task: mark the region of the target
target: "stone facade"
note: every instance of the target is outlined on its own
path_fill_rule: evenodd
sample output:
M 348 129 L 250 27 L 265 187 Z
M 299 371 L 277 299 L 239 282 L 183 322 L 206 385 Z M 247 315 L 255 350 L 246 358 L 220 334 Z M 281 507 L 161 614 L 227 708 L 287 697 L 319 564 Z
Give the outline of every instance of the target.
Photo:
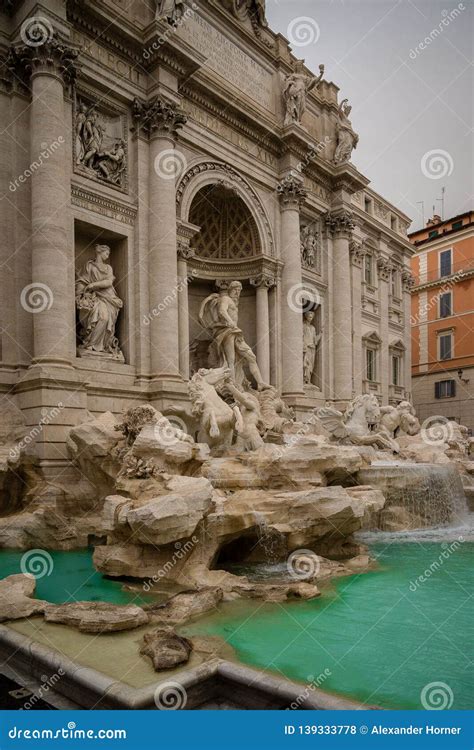
M 240 2 L 207 0 L 197 7 L 180 3 L 171 18 L 154 12 L 153 3 L 58 1 L 36 4 L 31 16 L 29 3 L 3 4 L 0 12 L 2 71 L 0 86 L 2 185 L 2 287 L 0 389 L 23 412 L 28 427 L 41 426 L 37 440 L 43 467 L 54 475 L 68 462 L 64 436 L 70 427 L 107 410 L 119 416 L 128 407 L 145 401 L 193 429 L 187 379 L 206 362 L 209 341 L 198 317 L 204 299 L 233 280 L 242 282 L 238 324 L 255 355 L 264 381 L 276 387 L 301 416 L 328 401 L 339 407 L 361 392 L 373 394 L 384 404 L 399 402 L 410 395 L 410 315 L 408 218 L 367 187 L 370 181 L 350 163 L 350 152 L 358 144 L 346 99 L 339 104 L 337 86 L 323 78 L 324 66 L 316 77 L 292 54 L 285 39 L 268 29 L 261 12 L 249 15 Z M 311 308 L 318 342 L 312 374 L 304 373 L 303 311 Z M 397 383 L 393 382 L 391 356 L 401 359 Z

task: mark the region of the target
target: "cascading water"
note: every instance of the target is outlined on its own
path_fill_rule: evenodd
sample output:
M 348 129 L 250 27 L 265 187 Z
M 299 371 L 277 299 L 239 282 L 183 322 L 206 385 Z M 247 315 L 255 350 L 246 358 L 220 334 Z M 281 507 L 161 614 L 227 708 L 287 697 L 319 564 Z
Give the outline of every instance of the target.
M 258 541 L 259 546 L 263 550 L 265 557 L 265 561 L 269 564 L 273 564 L 277 562 L 280 556 L 280 552 L 283 536 L 274 529 L 270 528 L 265 518 L 262 514 L 255 512 L 255 517 Z
M 358 482 L 380 488 L 386 499 L 385 507 L 380 514 L 381 518 L 392 508 L 401 508 L 407 511 L 412 519 L 411 528 L 424 528 L 462 523 L 468 514 L 466 500 L 460 476 L 455 467 L 450 465 L 380 462 L 374 462 L 369 468 L 359 471 L 357 478 Z

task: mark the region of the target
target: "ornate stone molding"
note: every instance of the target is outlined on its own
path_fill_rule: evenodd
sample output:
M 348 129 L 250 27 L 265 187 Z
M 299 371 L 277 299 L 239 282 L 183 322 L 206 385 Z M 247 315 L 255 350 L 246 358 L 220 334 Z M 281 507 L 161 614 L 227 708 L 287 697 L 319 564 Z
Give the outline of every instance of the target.
M 274 245 L 272 229 L 265 209 L 257 193 L 247 181 L 231 166 L 225 162 L 211 161 L 204 161 L 190 167 L 182 177 L 176 191 L 176 201 L 178 217 L 182 219 L 189 208 L 190 200 L 186 201 L 185 196 L 187 189 L 193 181 L 203 175 L 215 173 L 215 182 L 233 190 L 238 195 L 245 196 L 245 201 L 248 207 L 252 206 L 252 211 L 256 213 L 257 223 L 259 230 L 266 235 L 267 245 L 266 251 L 268 255 L 274 255 Z M 182 205 L 187 203 L 187 208 Z
M 265 287 L 269 289 L 273 288 L 277 282 L 275 277 L 271 275 L 263 273 L 255 277 L 249 279 L 251 285 L 256 288 L 261 287 Z
M 189 246 L 189 240 L 182 238 L 178 238 L 177 243 L 177 251 L 178 259 L 186 261 L 194 257 L 195 253 L 193 249 Z
M 277 186 L 277 191 L 279 195 L 282 207 L 285 209 L 298 209 L 304 204 L 307 194 L 307 192 L 300 180 L 291 175 L 289 175 L 282 180 Z
M 89 210 L 125 224 L 132 226 L 134 225 L 137 213 L 136 207 L 124 204 L 74 185 L 71 188 L 71 204 L 75 206 Z
M 361 268 L 362 266 L 365 255 L 364 247 L 362 243 L 355 240 L 351 240 L 349 245 L 349 249 L 352 263 L 357 267 Z
M 132 107 L 132 115 L 137 125 L 137 129 L 141 130 L 146 136 L 150 138 L 154 136 L 166 135 L 175 138 L 179 129 L 186 123 L 187 118 L 184 112 L 178 107 L 158 96 L 149 101 L 145 101 L 135 98 Z
M 344 209 L 338 212 L 328 212 L 325 217 L 325 223 L 327 231 L 335 235 L 350 237 L 355 226 L 352 212 Z
M 384 258 L 377 258 L 377 265 L 379 277 L 384 281 L 389 281 L 391 273 L 393 269 L 392 263 L 388 260 Z
M 415 284 L 415 279 L 411 272 L 407 270 L 402 270 L 402 282 L 403 290 L 408 292 L 412 289 Z
M 16 45 L 10 48 L 7 60 L 7 66 L 13 75 L 19 76 L 26 83 L 36 75 L 50 75 L 61 79 L 66 84 L 73 84 L 79 71 L 77 59 L 79 55 L 79 49 L 64 43 L 54 37 L 35 47 L 26 45 Z

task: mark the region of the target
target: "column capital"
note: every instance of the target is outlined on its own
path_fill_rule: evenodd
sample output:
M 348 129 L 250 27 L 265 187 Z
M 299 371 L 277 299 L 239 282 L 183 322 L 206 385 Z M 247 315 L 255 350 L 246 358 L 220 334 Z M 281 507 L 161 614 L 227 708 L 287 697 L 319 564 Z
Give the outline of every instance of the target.
M 289 175 L 280 181 L 277 187 L 277 191 L 280 197 L 281 204 L 283 209 L 294 209 L 298 210 L 303 204 L 307 196 L 307 192 L 303 185 L 302 181 L 291 175 Z
M 189 240 L 184 239 L 178 237 L 177 242 L 177 253 L 178 259 L 186 261 L 194 257 L 195 253 L 193 249 L 189 244 Z
M 410 271 L 406 269 L 402 271 L 402 282 L 403 290 L 409 293 L 415 284 L 415 278 Z
M 250 284 L 256 288 L 264 287 L 262 288 L 270 289 L 277 285 L 276 278 L 272 275 L 263 273 L 249 279 Z
M 355 226 L 352 212 L 346 209 L 335 212 L 328 212 L 325 216 L 325 225 L 328 232 L 338 236 L 350 238 L 353 230 Z
M 365 254 L 364 247 L 362 242 L 351 239 L 349 245 L 349 250 L 352 264 L 357 267 L 361 268 Z
M 149 138 L 165 136 L 175 139 L 177 135 L 177 131 L 186 123 L 187 117 L 183 111 L 174 104 L 167 101 L 161 97 L 157 96 L 148 101 L 141 100 L 137 98 L 133 99 L 132 114 L 137 126 L 137 130 L 140 130 Z
M 78 58 L 80 49 L 76 46 L 68 44 L 53 36 L 37 46 L 23 45 L 15 45 L 10 48 L 7 60 L 7 67 L 12 73 L 20 78 L 26 83 L 38 75 L 47 75 L 58 78 L 65 84 L 74 83 L 79 71 Z

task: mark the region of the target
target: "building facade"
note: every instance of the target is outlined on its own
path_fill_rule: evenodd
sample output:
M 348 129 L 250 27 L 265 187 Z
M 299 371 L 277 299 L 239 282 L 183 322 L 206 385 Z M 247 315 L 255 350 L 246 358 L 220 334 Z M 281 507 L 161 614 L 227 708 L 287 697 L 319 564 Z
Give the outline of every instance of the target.
M 474 427 L 474 210 L 444 221 L 437 215 L 428 221 L 425 228 L 409 235 L 410 239 L 415 247 L 415 254 L 412 259 L 412 270 L 414 281 L 412 292 L 412 347 L 413 401 L 421 420 L 438 415 L 454 420 L 465 425 L 472 431 Z
M 277 387 L 299 415 L 329 402 L 342 406 L 362 391 L 376 394 L 382 404 L 410 398 L 410 259 L 413 249 L 406 236 L 410 219 L 369 188 L 369 179 L 357 171 L 349 160 L 358 140 L 349 117 L 351 108 L 333 83 L 324 79 L 324 66 L 316 76 L 294 57 L 286 39 L 268 29 L 262 3 L 208 0 L 198 6 L 177 2 L 51 0 L 31 6 L 28 2 L 2 3 L 1 28 L 1 133 L 2 298 L 0 388 L 20 408 L 31 426 L 42 424 L 37 441 L 44 466 L 53 472 L 67 460 L 65 437 L 68 427 L 105 410 L 118 414 L 131 405 L 147 400 L 163 412 L 190 422 L 187 380 L 198 367 L 210 366 L 209 339 L 200 316 L 203 301 L 235 280 L 242 282 L 238 324 L 257 361 L 264 381 Z

